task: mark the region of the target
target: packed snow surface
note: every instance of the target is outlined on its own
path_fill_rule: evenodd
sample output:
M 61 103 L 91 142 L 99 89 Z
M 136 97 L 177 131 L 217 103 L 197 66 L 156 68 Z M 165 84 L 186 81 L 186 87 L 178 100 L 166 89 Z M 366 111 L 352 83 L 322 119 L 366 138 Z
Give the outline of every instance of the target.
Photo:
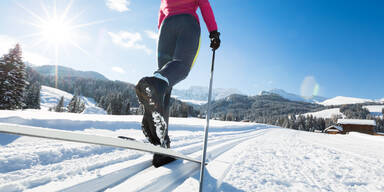
M 330 135 L 292 130 L 262 124 L 216 121 L 212 119 L 209 130 L 208 163 L 205 175 L 205 191 L 329 191 L 384 191 L 384 153 L 382 149 L 384 137 L 352 133 L 345 135 Z M 0 191 L 12 192 L 17 191 L 126 191 L 197 191 L 200 165 L 192 162 L 178 160 L 160 168 L 154 168 L 151 164 L 152 155 L 144 152 L 92 145 L 27 137 L 20 137 L 8 135 L 0 135 Z M 114 137 L 122 135 L 146 142 L 140 127 L 141 116 L 116 116 L 85 114 L 58 113 L 35 110 L 25 111 L 0 111 L 0 122 L 11 123 L 67 130 Z M 199 159 L 201 152 L 205 120 L 193 118 L 170 118 L 169 134 L 172 142 L 170 147 L 184 154 Z
M 307 113 L 303 114 L 304 116 L 308 116 L 312 115 L 313 117 L 320 118 L 332 118 L 336 116 L 346 117 L 345 116 L 344 114 L 340 112 L 340 108 L 331 108 L 333 109 L 328 109 L 315 112 Z
M 319 103 L 319 104 L 327 106 L 334 105 L 354 104 L 370 102 L 373 102 L 373 100 L 369 99 L 356 98 L 350 97 L 341 96 L 337 96 L 337 97 L 332 98 Z

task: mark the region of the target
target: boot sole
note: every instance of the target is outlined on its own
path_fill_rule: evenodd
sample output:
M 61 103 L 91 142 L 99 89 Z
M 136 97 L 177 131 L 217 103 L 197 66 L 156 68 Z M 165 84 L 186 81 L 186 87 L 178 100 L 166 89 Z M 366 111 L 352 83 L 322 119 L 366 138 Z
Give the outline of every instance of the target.
M 163 112 L 161 102 L 157 103 L 151 99 L 153 87 L 143 79 L 138 84 L 135 88 L 136 92 L 137 95 L 140 103 L 144 105 L 144 117 L 146 121 L 150 115 L 151 122 L 147 122 L 147 124 L 152 125 L 154 125 L 149 127 L 150 135 L 151 133 L 152 138 L 157 138 L 154 140 L 159 142 L 151 142 L 156 145 L 162 143 L 163 143 L 158 135 L 162 135 L 164 132 L 166 128 L 166 123 L 163 117 Z

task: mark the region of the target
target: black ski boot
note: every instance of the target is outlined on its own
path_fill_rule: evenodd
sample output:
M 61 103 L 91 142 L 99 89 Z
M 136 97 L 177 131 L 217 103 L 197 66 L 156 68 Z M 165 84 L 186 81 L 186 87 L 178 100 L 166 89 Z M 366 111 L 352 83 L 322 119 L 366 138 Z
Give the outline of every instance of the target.
M 170 99 L 165 97 L 170 90 L 167 83 L 165 81 L 155 77 L 143 77 L 136 86 L 136 93 L 138 97 L 140 102 L 144 107 L 144 114 L 142 122 L 142 128 L 145 135 L 150 142 L 155 145 L 159 145 L 165 148 L 170 148 L 170 141 L 167 132 L 168 127 L 167 122 L 168 118 L 168 114 L 164 114 L 169 111 L 165 108 L 165 104 L 168 104 L 169 102 L 165 102 L 165 99 Z M 174 158 L 167 156 L 158 154 L 154 154 L 152 163 L 156 168 L 171 162 L 175 160 Z
M 138 96 L 140 102 L 144 107 L 144 114 L 142 122 L 142 128 L 145 135 L 152 144 L 156 145 L 160 145 L 165 142 L 163 141 L 166 135 L 167 129 L 167 124 L 164 118 L 164 97 L 168 86 L 167 82 L 158 78 L 154 77 L 143 77 L 135 87 L 137 96 Z
M 174 161 L 177 159 L 174 158 L 169 156 L 158 154 L 154 154 L 152 162 L 153 166 L 157 168 L 164 165 Z

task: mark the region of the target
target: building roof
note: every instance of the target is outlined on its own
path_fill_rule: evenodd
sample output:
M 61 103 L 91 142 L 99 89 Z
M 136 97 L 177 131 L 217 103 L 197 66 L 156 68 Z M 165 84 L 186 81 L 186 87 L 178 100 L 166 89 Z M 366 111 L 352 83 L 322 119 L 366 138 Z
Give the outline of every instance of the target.
M 333 132 L 337 130 L 333 130 L 336 129 L 341 132 L 342 130 L 343 132 L 343 128 L 341 126 L 333 125 L 331 126 L 327 127 L 329 128 L 324 129 L 324 132 L 329 131 L 329 132 Z
M 375 120 L 370 120 L 354 119 L 338 119 L 337 123 L 340 124 L 345 125 L 345 124 L 362 125 L 367 125 L 376 126 L 376 124 Z

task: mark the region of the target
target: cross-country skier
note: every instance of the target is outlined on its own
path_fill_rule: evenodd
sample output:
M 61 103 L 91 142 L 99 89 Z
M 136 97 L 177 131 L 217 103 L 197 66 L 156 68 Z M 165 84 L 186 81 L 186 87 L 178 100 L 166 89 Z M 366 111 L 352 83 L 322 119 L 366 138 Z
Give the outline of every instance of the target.
M 154 72 L 153 76 L 142 78 L 136 86 L 136 93 L 141 104 L 143 104 L 145 112 L 142 121 L 142 130 L 149 141 L 153 144 L 166 148 L 170 148 L 170 140 L 168 134 L 169 108 L 172 87 L 187 77 L 195 61 L 198 54 L 200 43 L 200 29 L 199 18 L 195 11 L 200 8 L 203 18 L 210 33 L 209 37 L 211 41 L 210 47 L 215 50 L 219 48 L 220 44 L 220 34 L 217 30 L 217 26 L 212 9 L 208 0 L 161 0 L 158 26 L 160 33 L 158 43 L 158 70 Z M 175 160 L 172 157 L 155 154 L 152 162 L 155 167 L 161 166 Z

